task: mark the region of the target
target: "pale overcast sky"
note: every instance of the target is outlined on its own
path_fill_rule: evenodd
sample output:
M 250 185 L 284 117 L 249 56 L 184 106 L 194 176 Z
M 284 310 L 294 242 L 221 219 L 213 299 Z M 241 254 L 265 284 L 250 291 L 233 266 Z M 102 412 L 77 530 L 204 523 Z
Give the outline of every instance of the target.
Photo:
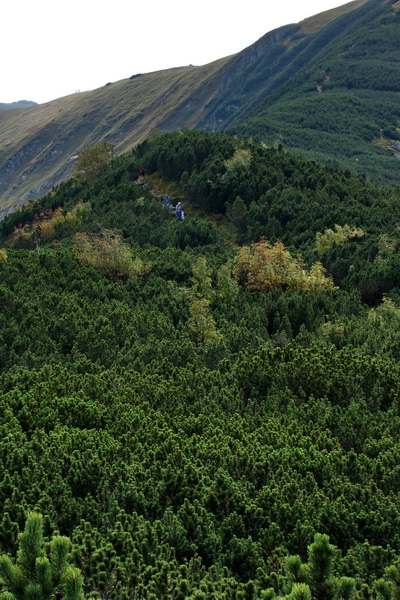
M 191 64 L 202 65 L 238 52 L 256 41 L 266 33 L 280 26 L 296 22 L 325 10 L 346 4 L 346 0 L 247 0 L 243 2 L 228 0 L 205 0 L 193 4 L 185 0 L 104 0 L 69 0 L 65 3 L 54 0 L 5 0 L 0 11 L 0 53 L 1 59 L 0 102 L 11 102 L 24 99 L 41 103 L 73 93 L 97 88 L 109 82 L 127 78 L 136 73 L 143 73 Z

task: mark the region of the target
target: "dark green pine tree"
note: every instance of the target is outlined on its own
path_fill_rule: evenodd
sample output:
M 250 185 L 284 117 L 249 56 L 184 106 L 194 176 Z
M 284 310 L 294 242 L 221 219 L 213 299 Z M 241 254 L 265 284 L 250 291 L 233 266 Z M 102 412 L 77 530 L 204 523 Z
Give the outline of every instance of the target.
M 374 589 L 376 596 L 378 600 L 400 600 L 400 564 L 398 563 L 385 569 L 385 579 L 380 579 L 375 582 Z
M 287 600 L 312 600 L 312 598 L 309 586 L 303 583 L 296 583 L 293 587 L 291 592 L 289 596 L 287 596 Z
M 329 543 L 329 538 L 327 535 L 315 534 L 314 541 L 308 548 L 308 581 L 312 594 L 313 600 L 328 600 L 335 598 L 335 581 L 333 575 L 333 563 L 335 552 L 335 547 Z
M 286 596 L 287 600 L 352 600 L 355 596 L 355 579 L 348 577 L 344 577 L 338 578 L 333 575 L 333 565 L 336 552 L 336 547 L 329 543 L 329 536 L 317 533 L 315 535 L 313 543 L 308 546 L 308 563 L 302 563 L 300 556 L 289 556 L 286 561 L 289 588 L 290 594 Z M 388 589 L 388 585 L 383 582 L 381 588 Z
M 18 536 L 19 547 L 16 564 L 6 555 L 0 556 L 0 583 L 1 587 L 0 600 L 49 600 L 55 598 L 62 600 L 83 600 L 82 578 L 79 570 L 71 566 L 68 562 L 68 554 L 71 543 L 67 537 L 59 536 L 54 537 L 51 542 L 50 559 L 46 555 L 44 549 L 42 515 L 35 513 L 30 513 L 27 518 L 24 532 Z
M 247 228 L 248 210 L 247 206 L 241 197 L 237 196 L 232 205 L 228 205 L 227 208 L 228 215 L 230 219 L 237 229 L 242 238 L 246 232 Z

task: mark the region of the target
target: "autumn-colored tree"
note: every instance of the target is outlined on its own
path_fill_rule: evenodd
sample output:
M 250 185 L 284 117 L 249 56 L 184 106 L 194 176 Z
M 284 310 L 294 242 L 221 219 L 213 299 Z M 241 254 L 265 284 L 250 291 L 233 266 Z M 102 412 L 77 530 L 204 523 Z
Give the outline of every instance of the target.
M 282 288 L 296 291 L 309 290 L 316 290 L 333 287 L 333 280 L 326 276 L 322 264 L 318 262 L 312 265 L 308 272 L 302 259 L 293 257 L 280 240 L 273 245 L 263 238 L 261 241 L 241 248 L 235 262 L 233 273 L 236 281 L 254 291 L 268 290 Z
M 139 257 L 135 257 L 131 248 L 128 243 L 124 241 L 121 235 L 108 229 L 103 229 L 100 235 L 94 235 L 90 236 L 84 233 L 79 233 L 74 236 L 76 247 L 76 256 L 81 263 L 95 268 L 99 270 L 107 277 L 113 280 L 124 282 L 132 278 L 137 278 L 142 276 L 149 271 L 150 266 L 145 264 Z
M 11 235 L 11 239 L 12 241 L 17 240 L 26 240 L 30 239 L 32 235 L 32 231 L 30 226 L 31 225 L 26 223 L 24 224 L 18 224 L 20 225 L 14 227 L 13 233 Z
M 37 252 L 39 253 L 43 241 L 50 241 L 55 237 L 57 230 L 61 225 L 65 223 L 71 228 L 83 222 L 91 212 L 91 207 L 90 203 L 84 203 L 80 202 L 65 214 L 61 206 L 53 209 L 48 209 L 39 213 L 35 214 L 31 222 L 15 226 L 10 240 L 30 240 L 34 242 Z
M 50 210 L 46 212 L 43 218 L 37 222 L 38 234 L 41 238 L 45 238 L 49 239 L 53 237 L 55 229 L 65 221 L 65 218 L 63 214 L 63 208 L 59 207 L 53 211 Z
M 34 215 L 31 223 L 22 224 L 17 227 L 15 227 L 12 236 L 12 240 L 32 240 L 34 241 L 37 252 L 40 252 L 40 248 L 43 240 L 50 240 L 54 237 L 55 229 L 65 221 L 62 207 L 59 207 L 53 210 L 48 209 Z

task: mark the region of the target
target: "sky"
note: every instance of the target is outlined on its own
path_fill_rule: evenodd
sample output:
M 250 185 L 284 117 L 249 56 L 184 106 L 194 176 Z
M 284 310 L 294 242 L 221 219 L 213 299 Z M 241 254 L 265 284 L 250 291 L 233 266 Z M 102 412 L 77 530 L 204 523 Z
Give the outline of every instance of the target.
M 255 42 L 266 33 L 280 26 L 298 22 L 325 10 L 346 4 L 346 0 L 247 0 L 239 2 L 232 0 L 204 0 L 192 3 L 185 0 L 78 0 L 4 0 L 0 14 L 0 54 L 1 58 L 0 101 L 7 103 L 24 99 L 42 103 L 77 92 L 95 89 L 108 83 L 127 78 L 136 73 L 143 73 L 192 64 L 202 65 L 238 52 Z

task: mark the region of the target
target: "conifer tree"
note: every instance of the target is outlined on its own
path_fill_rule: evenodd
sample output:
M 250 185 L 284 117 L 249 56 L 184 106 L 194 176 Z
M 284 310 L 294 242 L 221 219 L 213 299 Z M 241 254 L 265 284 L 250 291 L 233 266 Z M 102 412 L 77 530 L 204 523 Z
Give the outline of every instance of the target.
M 378 600 L 399 600 L 400 596 L 400 567 L 398 563 L 385 569 L 385 573 L 386 579 L 380 579 L 375 583 L 374 590 Z
M 350 600 L 354 597 L 355 591 L 355 581 L 353 578 L 349 577 L 341 577 L 340 580 L 340 596 L 342 600 Z
M 298 583 L 294 585 L 292 590 L 290 594 L 287 598 L 287 600 L 312 600 L 312 597 L 308 585 L 302 583 Z
M 217 274 L 217 294 L 219 298 L 226 302 L 231 303 L 235 302 L 239 290 L 237 282 L 232 278 L 232 267 L 229 262 L 224 264 L 218 269 Z
M 244 234 L 246 232 L 247 228 L 248 209 L 245 203 L 240 196 L 237 196 L 235 200 L 232 204 L 227 206 L 227 212 L 228 216 L 237 229 L 240 234 Z
M 19 536 L 19 548 L 15 564 L 7 555 L 0 556 L 0 582 L 2 589 L 0 595 L 0 600 L 49 600 L 55 598 L 62 600 L 83 600 L 82 578 L 79 570 L 71 566 L 68 562 L 68 554 L 71 543 L 67 537 L 57 536 L 52 539 L 50 551 L 50 558 L 46 556 L 43 546 L 43 530 L 42 515 L 35 513 L 30 513 L 27 518 L 25 529 Z
M 215 293 L 212 289 L 212 280 L 211 276 L 212 272 L 210 268 L 207 265 L 206 258 L 202 257 L 198 257 L 198 258 L 192 269 L 192 273 L 193 275 L 191 279 L 192 284 L 192 288 L 197 297 L 206 299 L 212 301 L 214 297 Z
M 333 565 L 336 549 L 333 545 L 329 543 L 329 536 L 316 533 L 313 543 L 308 546 L 308 562 L 303 564 L 299 556 L 289 556 L 286 560 L 286 564 L 290 594 L 287 596 L 287 600 L 335 600 L 340 598 L 340 600 L 350 600 L 354 597 L 355 591 L 355 579 L 348 577 L 337 578 L 333 574 Z
M 328 535 L 316 534 L 313 542 L 308 548 L 308 571 L 309 573 L 308 580 L 312 593 L 313 600 L 327 600 L 335 596 L 334 590 L 335 584 L 332 572 L 333 568 L 333 562 L 335 551 L 335 547 L 329 543 Z

